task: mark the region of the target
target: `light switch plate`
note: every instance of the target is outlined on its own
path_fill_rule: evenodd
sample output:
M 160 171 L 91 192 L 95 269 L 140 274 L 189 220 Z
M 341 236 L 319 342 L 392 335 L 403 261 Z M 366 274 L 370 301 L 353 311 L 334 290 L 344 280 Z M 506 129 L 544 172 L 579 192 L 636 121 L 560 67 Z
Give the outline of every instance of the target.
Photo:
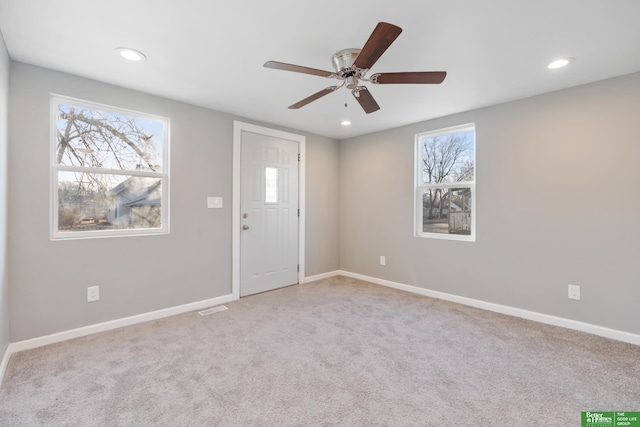
M 222 197 L 207 197 L 207 208 L 222 208 L 223 206 L 223 202 Z

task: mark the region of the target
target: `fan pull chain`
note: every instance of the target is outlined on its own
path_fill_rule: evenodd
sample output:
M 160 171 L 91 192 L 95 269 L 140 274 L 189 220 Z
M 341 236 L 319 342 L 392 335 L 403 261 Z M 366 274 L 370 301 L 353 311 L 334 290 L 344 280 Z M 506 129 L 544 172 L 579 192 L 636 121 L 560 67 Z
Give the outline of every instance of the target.
M 347 102 L 347 89 L 345 86 L 345 93 L 344 91 L 345 97 L 345 103 L 344 105 L 346 109 L 348 107 Z

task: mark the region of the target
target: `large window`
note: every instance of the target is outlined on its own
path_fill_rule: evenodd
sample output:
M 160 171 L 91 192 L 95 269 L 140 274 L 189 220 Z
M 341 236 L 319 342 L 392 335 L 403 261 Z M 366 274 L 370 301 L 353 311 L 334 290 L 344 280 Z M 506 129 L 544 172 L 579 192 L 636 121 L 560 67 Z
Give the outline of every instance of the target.
M 52 115 L 51 167 L 52 195 L 52 238 L 60 239 L 168 233 L 168 146 L 169 124 L 168 119 L 52 95 L 51 109 Z
M 416 213 L 416 236 L 460 240 L 475 241 L 475 125 L 469 124 L 440 130 L 417 134 L 415 139 L 416 145 Z

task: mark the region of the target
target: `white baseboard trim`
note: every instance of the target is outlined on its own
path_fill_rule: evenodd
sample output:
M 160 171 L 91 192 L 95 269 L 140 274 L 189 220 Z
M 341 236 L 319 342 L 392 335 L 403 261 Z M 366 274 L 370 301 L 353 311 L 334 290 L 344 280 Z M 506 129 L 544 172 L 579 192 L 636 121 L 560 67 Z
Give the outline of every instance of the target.
M 438 299 L 449 301 L 486 310 L 535 321 L 541 323 L 562 327 L 637 345 L 640 345 L 640 335 L 639 335 L 573 320 L 540 313 L 494 303 L 487 302 L 483 301 L 427 289 L 345 271 L 339 270 L 332 275 L 340 275 L 365 281 L 384 286 Z
M 4 354 L 0 363 L 0 386 L 1 386 L 3 378 L 7 368 L 11 354 L 10 351 L 10 345 L 8 345 L 4 352 Z
M 337 276 L 345 276 L 396 289 L 434 298 L 453 302 L 534 321 L 584 332 L 640 346 L 640 335 L 635 334 L 577 321 L 469 298 L 427 289 L 341 270 L 334 271 L 303 278 L 300 282 L 302 284 Z M 227 303 L 239 299 L 230 294 L 219 297 L 150 312 L 70 330 L 9 344 L 0 363 L 0 386 L 6 371 L 11 355 L 18 352 L 122 327 L 132 325 Z
M 316 281 L 341 275 L 341 271 L 331 271 L 333 272 L 329 272 L 316 275 L 312 276 L 306 277 L 300 280 L 300 284 L 308 283 Z
M 114 329 L 180 314 L 191 311 L 195 311 L 230 302 L 238 299 L 230 294 L 223 296 L 209 299 L 172 307 L 114 320 L 70 330 L 9 344 L 8 353 L 12 354 L 22 351 L 68 340 Z

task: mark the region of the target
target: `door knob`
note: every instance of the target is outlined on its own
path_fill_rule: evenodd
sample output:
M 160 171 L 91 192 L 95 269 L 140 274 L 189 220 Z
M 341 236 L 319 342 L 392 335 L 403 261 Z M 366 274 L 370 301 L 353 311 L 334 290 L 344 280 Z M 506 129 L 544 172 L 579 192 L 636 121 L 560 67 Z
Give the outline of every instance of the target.
M 242 227 L 243 230 L 248 230 L 250 227 L 246 224 L 245 223 Z

